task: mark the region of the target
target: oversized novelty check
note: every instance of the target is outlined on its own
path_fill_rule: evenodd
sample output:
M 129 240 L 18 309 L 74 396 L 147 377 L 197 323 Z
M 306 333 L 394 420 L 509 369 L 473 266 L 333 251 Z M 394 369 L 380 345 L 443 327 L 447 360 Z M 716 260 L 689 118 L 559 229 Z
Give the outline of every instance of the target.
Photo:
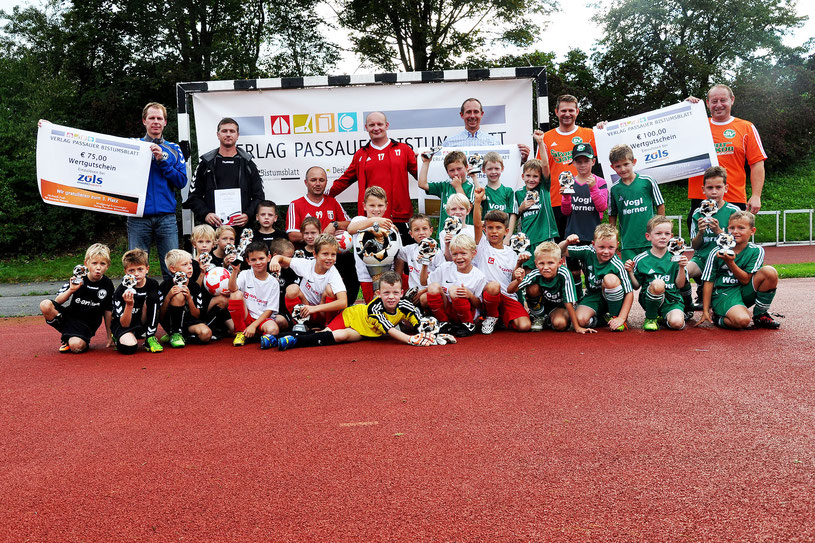
M 131 216 L 142 216 L 152 155 L 149 143 L 138 140 L 106 135 L 44 122 L 38 132 L 36 156 L 39 192 L 43 200 L 49 204 Z
M 683 102 L 639 115 L 610 122 L 602 129 L 594 129 L 595 139 L 598 155 L 607 182 L 613 184 L 620 178 L 613 170 L 609 161 L 609 152 L 614 145 L 627 144 L 632 148 L 636 163 L 634 169 L 637 173 L 651 177 L 660 183 L 683 179 L 702 174 L 708 167 L 719 165 L 704 105 L 701 101 L 695 104 Z

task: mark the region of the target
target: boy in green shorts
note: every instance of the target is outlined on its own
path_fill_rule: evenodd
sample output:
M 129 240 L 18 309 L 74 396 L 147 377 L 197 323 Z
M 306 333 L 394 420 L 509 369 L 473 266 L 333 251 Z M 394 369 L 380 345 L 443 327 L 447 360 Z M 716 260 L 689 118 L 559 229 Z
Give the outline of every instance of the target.
M 501 178 L 504 168 L 502 157 L 497 153 L 492 151 L 485 154 L 482 170 L 487 178 L 487 185 L 485 189 L 485 200 L 482 206 L 482 217 L 492 210 L 499 210 L 505 212 L 509 216 L 508 231 L 504 243 L 509 245 L 509 239 L 514 231 L 518 213 L 517 204 L 514 197 L 514 191 L 508 186 L 502 184 Z
M 566 266 L 559 247 L 553 242 L 543 242 L 534 249 L 534 257 L 535 269 L 526 274 L 522 268 L 515 269 L 514 279 L 507 288 L 507 292 L 511 294 L 519 290 L 523 291 L 533 319 L 531 331 L 541 331 L 546 325 L 557 331 L 566 331 L 572 322 L 575 332 L 582 334 L 597 332 L 590 328 L 584 328 L 579 325 L 574 307 L 578 301 L 573 276 Z
M 627 145 L 621 144 L 613 147 L 609 155 L 611 166 L 620 178 L 610 189 L 609 198 L 609 222 L 613 228 L 619 223 L 621 238 L 621 260 L 626 261 L 651 247 L 645 238 L 647 222 L 654 214 L 665 215 L 664 201 L 656 181 L 649 177 L 639 175 L 634 172 L 635 160 L 632 149 Z
M 450 179 L 446 181 L 428 183 L 428 174 L 431 158 L 422 154 L 422 165 L 418 179 L 418 186 L 428 194 L 440 197 L 441 203 L 439 222 L 439 240 L 443 234 L 443 226 L 448 216 L 445 206 L 450 196 L 455 193 L 464 194 L 472 205 L 474 186 L 473 182 L 467 179 L 469 167 L 466 155 L 460 151 L 451 151 L 444 157 L 444 166 Z M 472 224 L 472 212 L 466 218 L 466 224 Z
M 630 280 L 622 262 L 616 255 L 618 241 L 616 229 L 607 223 L 601 223 L 595 230 L 592 245 L 570 246 L 579 243 L 579 237 L 574 233 L 558 245 L 565 256 L 579 259 L 586 279 L 585 294 L 580 300 L 576 310 L 577 321 L 581 327 L 593 328 L 597 326 L 599 314 L 604 317 L 612 331 L 624 331 L 627 327 L 626 321 L 633 302 L 633 294 Z
M 680 291 L 688 282 L 686 268 L 688 264 L 687 258 L 683 253 L 677 261 L 672 261 L 672 255 L 667 251 L 668 243 L 672 237 L 672 221 L 664 216 L 658 215 L 648 220 L 646 238 L 653 244 L 650 249 L 625 262 L 625 266 L 634 289 L 640 288 L 639 303 L 645 310 L 644 331 L 659 331 L 658 319 L 662 318 L 670 329 L 679 330 L 685 327 L 684 302 Z
M 697 305 L 694 309 L 701 310 L 701 275 L 709 254 L 716 248 L 716 239 L 720 233 L 725 232 L 730 216 L 734 213 L 740 211 L 738 207 L 724 200 L 724 196 L 727 191 L 727 172 L 723 167 L 714 166 L 705 170 L 703 178 L 703 189 L 706 199 L 716 202 L 718 211 L 709 218 L 698 207 L 693 213 L 690 229 L 691 245 L 694 250 L 694 254 L 688 265 L 687 270 L 690 278 L 695 279 L 700 285 L 697 289 Z
M 750 238 L 755 232 L 755 218 L 752 213 L 740 210 L 729 217 L 728 231 L 735 239 L 736 245 L 733 249 L 734 255 L 720 254 L 718 250 L 711 250 L 702 273 L 703 289 L 703 303 L 702 318 L 697 325 L 707 321 L 724 328 L 743 329 L 749 326 L 751 319 L 748 307 L 755 305 L 752 321 L 756 328 L 778 329 L 781 325 L 771 317 L 768 312 L 776 291 L 779 277 L 775 268 L 763 265 L 764 249 L 750 242 Z
M 527 235 L 530 241 L 531 247 L 537 247 L 541 242 L 553 240 L 558 236 L 558 230 L 551 204 L 550 195 L 550 183 L 548 163 L 536 159 L 532 159 L 523 164 L 522 171 L 524 186 L 515 192 L 515 202 L 517 206 L 517 210 L 514 214 L 518 216 L 518 231 Z M 534 269 L 534 261 L 529 258 L 523 265 L 527 269 Z

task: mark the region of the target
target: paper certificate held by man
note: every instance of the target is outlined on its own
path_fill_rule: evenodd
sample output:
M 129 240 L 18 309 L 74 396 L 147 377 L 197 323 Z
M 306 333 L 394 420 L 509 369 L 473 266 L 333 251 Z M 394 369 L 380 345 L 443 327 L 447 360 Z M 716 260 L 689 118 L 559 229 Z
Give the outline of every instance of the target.
M 625 144 L 632 148 L 636 162 L 635 170 L 641 175 L 648 176 L 661 183 L 702 175 L 708 167 L 719 165 L 705 110 L 703 104 L 682 103 L 677 104 L 632 117 L 606 123 L 602 128 L 595 128 L 594 132 L 598 155 L 606 180 L 611 185 L 619 180 L 609 162 L 609 152 L 614 145 Z
M 38 132 L 36 156 L 39 192 L 44 202 L 51 204 L 116 214 L 142 217 L 152 154 L 149 142 L 113 136 L 42 122 Z

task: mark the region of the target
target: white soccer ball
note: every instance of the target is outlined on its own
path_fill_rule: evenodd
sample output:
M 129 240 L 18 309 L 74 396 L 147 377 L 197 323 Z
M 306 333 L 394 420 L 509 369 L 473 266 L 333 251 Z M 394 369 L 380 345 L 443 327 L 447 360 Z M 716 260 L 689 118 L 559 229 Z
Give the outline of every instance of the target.
M 365 265 L 378 267 L 390 265 L 395 259 L 401 246 L 401 239 L 398 231 L 395 227 L 387 232 L 382 229 L 374 230 L 373 228 L 364 230 L 359 233 L 355 244 L 355 250 Z
M 346 253 L 353 248 L 353 237 L 346 231 L 342 231 L 334 235 L 339 245 L 339 253 L 343 254 Z
M 204 283 L 208 291 L 213 295 L 230 295 L 229 286 L 230 272 L 222 267 L 215 267 L 207 272 L 205 278 Z

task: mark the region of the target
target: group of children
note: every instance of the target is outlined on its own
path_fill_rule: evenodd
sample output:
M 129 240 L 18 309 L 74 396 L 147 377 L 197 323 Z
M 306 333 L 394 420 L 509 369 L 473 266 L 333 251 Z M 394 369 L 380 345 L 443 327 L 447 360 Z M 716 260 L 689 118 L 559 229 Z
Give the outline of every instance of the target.
M 754 216 L 722 200 L 727 189 L 727 172 L 721 167 L 710 167 L 704 174 L 704 195 L 717 204 L 715 214 L 695 212 L 691 233 L 694 258 L 671 254 L 672 221 L 664 216 L 664 202 L 656 182 L 635 172 L 633 150 L 622 144 L 611 149 L 610 163 L 620 179 L 610 190 L 591 170 L 596 161 L 591 145 L 577 143 L 571 155 L 577 171 L 573 194 L 564 195 L 560 210 L 568 217 L 565 240 L 555 243 L 558 233 L 550 201 L 548 165 L 533 159 L 522 165 L 523 187 L 515 191 L 501 184 L 503 164 L 499 154 L 487 153 L 482 164 L 488 186 L 479 186 L 463 152 L 449 152 L 443 161 L 450 180 L 428 183 L 429 157 L 424 156 L 418 186 L 443 200 L 437 239 L 429 218 L 418 213 L 409 222 L 409 234 L 416 244 L 388 248 L 387 235 L 397 229 L 384 214 L 388 204 L 384 189 L 369 186 L 364 195 L 365 216 L 355 217 L 347 227 L 357 246 L 373 241 L 385 265 L 372 268 L 357 250 L 357 269 L 365 304 L 354 304 L 335 265 L 340 247 L 338 236 L 321 233 L 320 221 L 308 216 L 301 226 L 304 242 L 300 253 L 274 226 L 277 216 L 273 202 L 262 202 L 257 213 L 258 228 L 241 258 L 226 250 L 238 238 L 233 227 L 197 225 L 191 235 L 196 258 L 182 249 L 168 252 L 164 260 L 174 277 L 159 283 L 148 277 L 148 254 L 142 249 L 129 250 L 121 259 L 130 282 L 115 289 L 105 273 L 111 262 L 108 248 L 94 243 L 85 254 L 85 276 L 66 282 L 54 300 L 44 300 L 40 306 L 47 323 L 62 333 L 61 351 L 83 352 L 104 319 L 109 341 L 122 354 L 136 353 L 139 338 L 149 352 L 162 352 L 164 344 L 182 348 L 191 337 L 202 344 L 229 335 L 237 347 L 257 338 L 264 349 L 325 345 L 387 335 L 410 345 L 446 344 L 476 333 L 491 334 L 498 325 L 521 332 L 550 329 L 592 334 L 603 323 L 613 331 L 625 331 L 636 288 L 645 313 L 644 330 L 682 329 L 696 308 L 702 311 L 701 321 L 727 328 L 780 327 L 768 313 L 779 278 L 774 268 L 763 265 L 763 249 L 749 241 L 755 230 Z M 212 266 L 229 269 L 228 291 L 208 289 L 205 277 Z M 732 251 L 720 251 L 715 238 L 728 231 L 736 242 Z M 531 254 L 509 244 L 516 230 L 530 241 Z M 445 228 L 447 216 L 459 219 L 461 228 Z M 703 286 L 694 303 L 690 279 Z M 159 324 L 166 333 L 157 338 Z M 609 223 L 601 222 L 608 211 Z

